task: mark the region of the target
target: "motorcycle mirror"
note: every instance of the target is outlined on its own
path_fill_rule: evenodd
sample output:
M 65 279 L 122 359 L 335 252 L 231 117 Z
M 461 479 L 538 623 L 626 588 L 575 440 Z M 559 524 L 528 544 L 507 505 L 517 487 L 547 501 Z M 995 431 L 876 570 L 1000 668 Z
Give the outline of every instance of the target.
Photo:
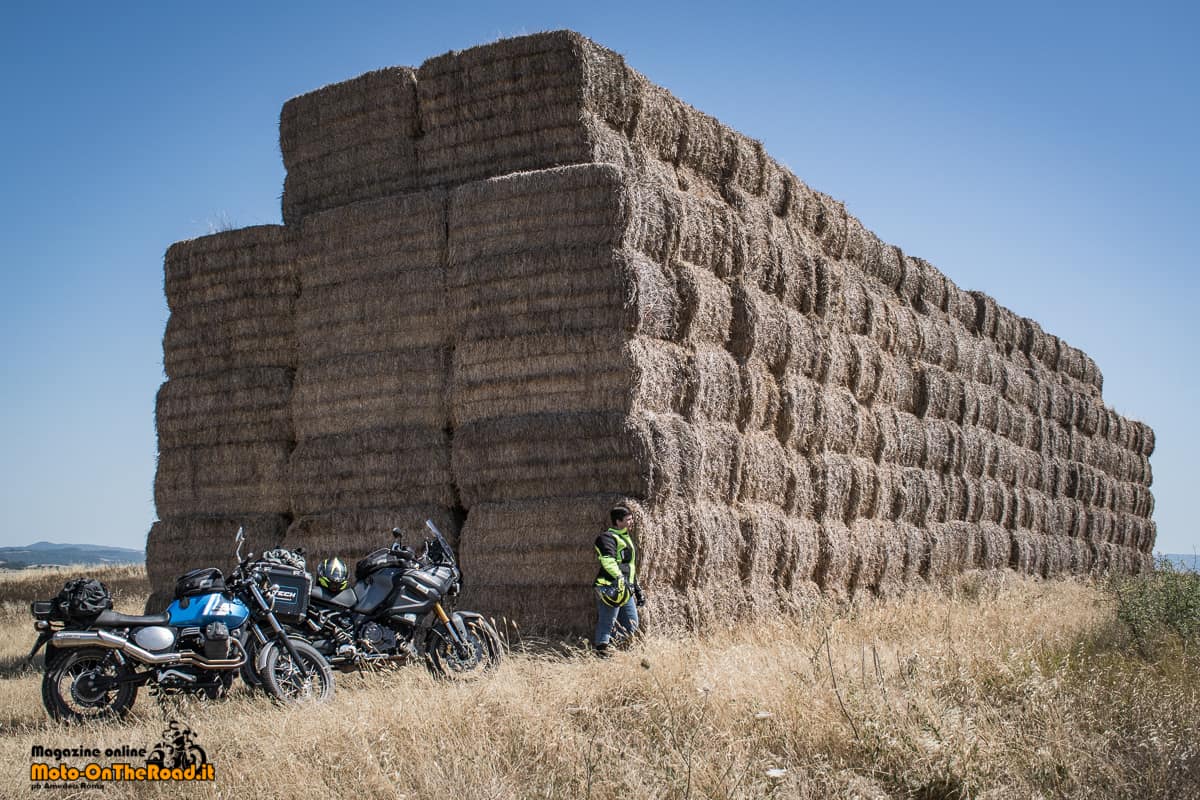
M 242 559 L 241 554 L 241 548 L 245 538 L 244 533 L 244 528 L 240 526 L 235 535 L 235 541 L 236 545 L 235 550 L 235 554 L 239 561 L 239 563 Z
M 392 534 L 394 538 L 399 539 L 403 536 L 403 531 L 397 527 L 392 529 Z

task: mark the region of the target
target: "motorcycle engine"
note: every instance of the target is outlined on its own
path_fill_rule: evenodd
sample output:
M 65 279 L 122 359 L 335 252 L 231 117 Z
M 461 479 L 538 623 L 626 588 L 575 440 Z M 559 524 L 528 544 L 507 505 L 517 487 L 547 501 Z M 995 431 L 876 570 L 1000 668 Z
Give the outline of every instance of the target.
M 205 658 L 211 660 L 228 659 L 230 652 L 230 636 L 228 628 L 223 622 L 211 622 L 203 628 L 202 651 Z
M 375 622 L 368 622 L 359 629 L 358 636 L 360 646 L 370 651 L 385 652 L 395 648 L 395 635 L 393 631 Z

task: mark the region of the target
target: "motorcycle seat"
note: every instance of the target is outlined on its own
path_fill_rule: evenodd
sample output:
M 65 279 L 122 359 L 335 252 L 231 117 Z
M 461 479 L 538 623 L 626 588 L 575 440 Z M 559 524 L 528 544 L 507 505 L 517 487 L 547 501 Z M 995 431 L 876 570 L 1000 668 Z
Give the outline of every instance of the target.
M 318 585 L 314 585 L 310 593 L 310 599 L 315 600 L 319 603 L 340 607 L 348 609 L 354 606 L 358 599 L 352 587 L 335 594 Z
M 133 627 L 162 626 L 170 624 L 167 613 L 152 615 L 127 615 L 109 610 L 105 610 L 100 613 L 92 623 L 92 627 Z

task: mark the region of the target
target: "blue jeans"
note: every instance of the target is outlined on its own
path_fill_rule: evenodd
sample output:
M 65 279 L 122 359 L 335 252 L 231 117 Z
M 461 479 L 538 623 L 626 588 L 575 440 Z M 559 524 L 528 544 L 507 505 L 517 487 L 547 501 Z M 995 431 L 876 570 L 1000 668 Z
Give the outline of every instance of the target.
M 596 603 L 598 616 L 593 643 L 597 645 L 608 644 L 614 633 L 619 641 L 634 635 L 638 629 L 639 621 L 635 598 L 631 597 L 623 606 L 617 607 L 610 606 L 601 601 L 597 592 Z

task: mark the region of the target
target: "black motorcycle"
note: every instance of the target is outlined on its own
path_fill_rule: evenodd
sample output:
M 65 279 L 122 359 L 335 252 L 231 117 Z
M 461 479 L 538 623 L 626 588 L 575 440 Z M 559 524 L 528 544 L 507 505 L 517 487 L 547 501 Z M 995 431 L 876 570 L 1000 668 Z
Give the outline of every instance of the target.
M 286 612 L 276 613 L 275 605 L 286 592 L 271 571 L 240 557 L 242 530 L 236 536 L 239 564 L 227 582 L 218 568 L 196 569 L 177 579 L 173 601 L 163 614 L 138 616 L 115 613 L 106 588 L 99 581 L 84 579 L 69 581 L 57 598 L 31 603 L 38 638 L 29 656 L 46 646 L 42 701 L 54 720 L 73 721 L 125 715 L 133 705 L 139 687 L 148 686 L 158 695 L 185 694 L 216 698 L 226 695 L 237 673 L 250 663 L 246 641 L 254 641 L 258 657 L 256 677 L 272 696 L 283 702 L 329 698 L 333 687 L 332 673 L 324 658 L 309 643 L 285 631 Z M 295 620 L 304 619 L 302 607 Z
M 451 547 L 431 520 L 425 521 L 434 538 L 423 542 L 419 553 L 401 543 L 401 530 L 394 529 L 392 546 L 372 552 L 355 565 L 355 584 L 335 593 L 313 584 L 305 617 L 296 627 L 336 670 L 348 671 L 387 664 L 401 664 L 423 658 L 429 670 L 437 677 L 455 677 L 491 668 L 499 662 L 504 648 L 496 630 L 480 613 L 452 610 L 461 588 L 462 576 Z M 265 554 L 290 568 L 303 568 L 303 552 L 283 550 Z

